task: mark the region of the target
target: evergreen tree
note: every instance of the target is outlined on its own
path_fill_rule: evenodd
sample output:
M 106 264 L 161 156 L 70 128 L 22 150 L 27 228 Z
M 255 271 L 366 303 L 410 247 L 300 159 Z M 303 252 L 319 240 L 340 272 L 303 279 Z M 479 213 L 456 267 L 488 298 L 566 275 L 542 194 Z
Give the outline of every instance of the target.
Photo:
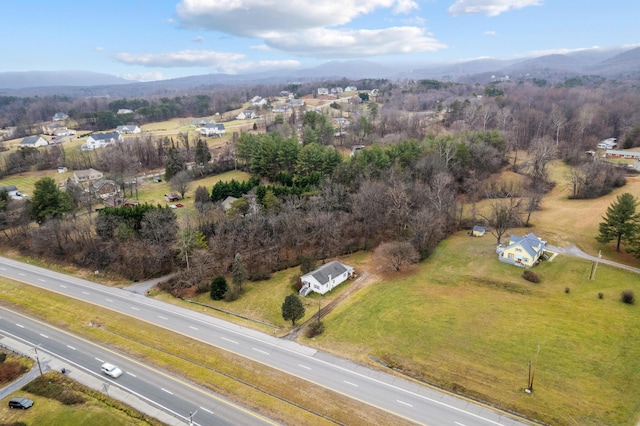
M 208 163 L 211 159 L 211 154 L 208 148 L 206 141 L 199 139 L 196 144 L 195 155 L 195 161 L 198 166 L 203 166 Z
M 217 276 L 212 280 L 211 284 L 210 295 L 211 299 L 216 300 L 221 300 L 224 298 L 225 294 L 229 288 L 226 279 L 222 276 Z
M 618 196 L 616 201 L 609 206 L 606 215 L 602 218 L 606 221 L 600 223 L 599 228 L 600 234 L 595 238 L 599 242 L 605 244 L 615 239 L 617 241 L 616 250 L 620 251 L 620 245 L 622 241 L 632 241 L 638 232 L 639 228 L 640 215 L 635 211 L 638 205 L 638 201 L 631 193 L 625 193 Z
M 68 193 L 61 191 L 55 181 L 49 177 L 45 177 L 36 182 L 30 206 L 31 215 L 39 225 L 49 219 L 59 219 L 63 217 L 65 213 L 72 212 L 75 208 L 75 204 L 73 199 Z
M 243 262 L 240 254 L 239 253 L 235 255 L 234 261 L 232 267 L 232 281 L 233 285 L 240 289 L 242 288 L 242 285 L 247 278 L 247 274 L 245 266 Z
M 305 313 L 305 308 L 302 302 L 298 296 L 294 292 L 286 297 L 282 306 L 282 315 L 284 320 L 291 320 L 294 326 L 296 321 L 304 317 Z

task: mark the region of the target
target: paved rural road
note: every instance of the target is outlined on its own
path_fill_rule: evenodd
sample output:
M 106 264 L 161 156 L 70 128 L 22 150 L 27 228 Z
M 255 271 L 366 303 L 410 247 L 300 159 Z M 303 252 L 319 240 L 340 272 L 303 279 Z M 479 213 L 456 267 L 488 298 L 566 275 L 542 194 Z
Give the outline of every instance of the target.
M 597 261 L 600 263 L 627 270 L 636 273 L 640 273 L 640 268 L 638 268 L 616 262 L 590 255 L 584 252 L 575 245 L 569 245 L 567 248 L 549 245 L 546 245 L 546 250 L 553 252 L 566 254 L 571 256 L 578 257 L 589 260 L 593 261 Z
M 16 280 L 44 288 L 125 314 L 200 340 L 233 353 L 262 363 L 379 408 L 416 423 L 432 426 L 450 426 L 523 425 L 527 423 L 500 412 L 464 399 L 423 386 L 284 339 L 280 339 L 215 318 L 146 297 L 140 294 L 122 289 L 111 288 L 16 261 L 0 257 L 0 275 Z
M 64 367 L 69 376 L 87 385 L 118 398 L 115 387 L 125 391 L 118 394 L 125 402 L 140 409 L 139 404 L 143 403 L 166 415 L 160 420 L 172 425 L 183 425 L 189 422 L 189 413 L 196 413 L 192 418 L 194 425 L 275 425 L 275 423 L 254 413 L 221 396 L 163 370 L 144 364 L 128 356 L 86 339 L 48 325 L 5 308 L 0 308 L 0 344 L 19 353 L 34 357 L 36 347 L 41 366 L 44 372 L 53 369 L 60 371 Z M 118 366 L 124 373 L 116 380 L 101 373 L 100 367 L 104 361 Z M 30 380 L 38 376 L 38 366 L 27 375 Z M 0 396 L 5 393 L 0 390 Z

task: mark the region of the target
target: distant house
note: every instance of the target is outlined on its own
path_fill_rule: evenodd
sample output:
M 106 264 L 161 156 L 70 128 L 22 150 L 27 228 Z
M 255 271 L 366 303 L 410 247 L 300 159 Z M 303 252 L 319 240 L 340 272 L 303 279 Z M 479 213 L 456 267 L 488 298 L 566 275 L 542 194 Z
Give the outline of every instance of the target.
M 353 275 L 354 271 L 352 267 L 345 265 L 338 261 L 332 261 L 309 273 L 302 276 L 301 278 L 302 286 L 299 292 L 301 296 L 306 296 L 312 291 L 320 294 L 324 294 L 330 291 L 337 286 L 348 279 Z
M 254 106 L 263 106 L 267 104 L 268 102 L 268 100 L 264 98 L 258 96 L 254 96 L 250 101 L 250 103 Z
M 273 113 L 284 113 L 290 111 L 291 111 L 291 106 L 287 104 L 280 104 L 282 105 L 278 105 L 274 108 L 272 110 Z
M 116 128 L 116 132 L 120 134 L 133 134 L 140 133 L 141 131 L 140 127 L 136 125 L 121 125 Z
M 34 148 L 48 145 L 48 141 L 41 136 L 37 135 L 38 136 L 29 136 L 24 138 L 21 142 L 19 146 L 21 148 Z
M 68 168 L 63 166 L 59 166 L 57 169 L 57 172 L 60 173 L 64 173 L 68 171 Z
M 353 91 L 357 91 L 357 87 L 355 86 L 349 86 L 345 87 L 344 91 L 347 92 Z
M 256 117 L 253 111 L 247 110 L 239 113 L 236 117 L 236 119 L 241 120 L 247 119 L 251 119 L 256 118 Z
M 62 112 L 56 112 L 52 118 L 53 121 L 61 121 L 66 120 L 70 117 L 68 115 Z
M 164 195 L 166 201 L 171 202 L 179 201 L 180 200 L 180 196 L 176 193 L 172 192 Z
M 612 149 L 616 147 L 617 145 L 617 139 L 615 138 L 608 138 L 598 143 L 597 148 L 602 149 Z
M 127 114 L 132 114 L 134 111 L 130 109 L 119 109 L 117 112 L 118 115 Z
M 640 151 L 619 150 L 615 150 L 607 149 L 605 152 L 605 157 L 613 158 L 634 159 L 640 159 Z
M 51 122 L 49 123 L 44 123 L 41 127 L 43 133 L 49 135 L 55 135 L 56 131 L 60 131 L 61 130 L 66 131 L 67 127 L 61 123 L 57 122 Z
M 353 156 L 364 149 L 365 147 L 365 145 L 354 145 L 352 148 L 350 155 L 351 156 Z
M 208 118 L 198 118 L 194 120 L 193 120 L 191 124 L 191 125 L 195 127 L 199 127 L 204 126 L 210 124 L 214 124 L 216 123 L 215 120 Z
M 335 87 L 330 89 L 330 93 L 333 94 L 343 93 L 343 91 L 344 91 L 342 87 Z
M 108 179 L 100 179 L 91 185 L 91 191 L 95 196 L 104 200 L 110 198 L 117 196 L 120 192 L 120 186 L 113 181 Z
M 484 227 L 477 225 L 475 225 L 472 230 L 471 233 L 472 236 L 477 237 L 481 237 L 485 235 L 486 234 L 486 230 Z
M 26 195 L 18 191 L 18 189 L 15 185 L 12 185 L 8 186 L 0 186 L 0 192 L 6 192 L 11 200 L 23 200 L 29 197 L 26 196 Z
M 294 108 L 297 107 L 301 107 L 305 105 L 305 104 L 304 100 L 300 99 L 291 99 L 289 102 L 290 106 Z
M 327 88 L 318 88 L 317 90 L 317 94 L 320 95 L 328 95 L 329 93 L 329 89 Z
M 522 236 L 511 235 L 508 246 L 498 246 L 496 252 L 500 261 L 522 267 L 529 267 L 534 266 L 539 259 L 543 256 L 546 246 L 546 242 L 532 233 Z
M 233 203 L 239 199 L 237 198 L 232 196 L 228 196 L 223 200 L 221 204 L 224 210 L 225 211 L 229 211 L 227 210 L 231 209 Z
M 226 130 L 224 124 L 218 123 L 210 123 L 212 124 L 207 124 L 197 129 L 201 135 L 209 137 L 212 136 L 218 136 L 216 137 L 222 136 L 226 134 Z
M 77 183 L 89 182 L 104 178 L 103 177 L 103 173 L 97 170 L 91 168 L 86 170 L 80 170 L 74 171 L 73 176 L 74 182 Z
M 115 131 L 111 132 L 99 133 L 93 133 L 87 138 L 86 143 L 81 146 L 81 150 L 90 150 L 95 149 L 102 148 L 106 146 L 115 144 L 117 142 L 121 142 L 124 140 L 121 134 Z

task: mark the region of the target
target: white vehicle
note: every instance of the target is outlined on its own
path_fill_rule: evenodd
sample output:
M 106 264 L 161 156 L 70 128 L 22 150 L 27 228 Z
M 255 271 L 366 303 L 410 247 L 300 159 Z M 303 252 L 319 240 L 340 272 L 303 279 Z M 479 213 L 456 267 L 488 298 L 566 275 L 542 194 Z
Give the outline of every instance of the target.
M 114 365 L 108 363 L 104 363 L 101 367 L 101 371 L 106 374 L 114 378 L 117 378 L 123 374 L 122 370 L 121 370 L 117 367 Z

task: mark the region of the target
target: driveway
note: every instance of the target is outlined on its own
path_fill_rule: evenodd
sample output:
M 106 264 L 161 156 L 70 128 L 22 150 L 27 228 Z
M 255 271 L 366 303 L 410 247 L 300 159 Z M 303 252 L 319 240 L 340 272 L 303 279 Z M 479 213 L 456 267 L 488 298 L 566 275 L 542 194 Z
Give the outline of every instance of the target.
M 574 245 L 569 245 L 567 248 L 548 245 L 546 247 L 548 251 L 564 254 L 589 260 L 593 261 L 597 261 L 600 263 L 627 270 L 636 273 L 640 274 L 640 268 L 634 267 L 594 256 L 588 254 L 584 252 L 580 249 Z

